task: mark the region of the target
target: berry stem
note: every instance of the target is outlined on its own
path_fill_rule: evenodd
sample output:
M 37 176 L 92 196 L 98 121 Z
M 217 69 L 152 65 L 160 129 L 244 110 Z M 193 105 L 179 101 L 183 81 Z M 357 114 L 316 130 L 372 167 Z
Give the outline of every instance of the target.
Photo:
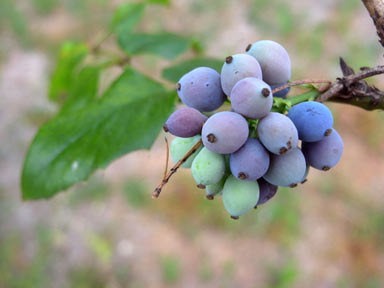
M 196 150 L 202 146 L 202 140 L 200 139 L 183 157 L 183 158 L 178 161 L 170 170 L 167 174 L 164 175 L 162 180 L 160 184 L 156 187 L 152 194 L 152 198 L 158 198 L 163 188 L 168 182 L 172 175 L 176 173 L 178 169 L 184 162 L 188 160 L 188 159 L 192 154 L 196 152 Z
M 321 93 L 317 90 L 313 89 L 313 90 L 307 92 L 290 98 L 284 100 L 291 106 L 293 106 L 306 101 L 310 101 L 315 99 Z
M 290 87 L 306 84 L 323 84 L 321 83 L 327 84 L 327 88 L 328 87 L 332 84 L 332 82 L 328 80 L 318 79 L 306 79 L 304 80 L 299 80 L 291 82 L 288 82 L 288 83 L 284 85 L 279 87 L 272 90 L 272 93 L 275 93 Z
M 167 139 L 165 136 L 166 150 L 166 163 L 163 176 L 163 180 L 166 177 L 168 169 L 169 159 L 169 144 Z

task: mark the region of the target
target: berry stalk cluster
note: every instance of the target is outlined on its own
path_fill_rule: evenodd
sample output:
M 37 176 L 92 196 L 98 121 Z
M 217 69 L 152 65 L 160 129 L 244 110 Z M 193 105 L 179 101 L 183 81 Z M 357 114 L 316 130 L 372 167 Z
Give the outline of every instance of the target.
M 264 40 L 250 45 L 246 48 L 246 53 L 233 55 L 226 58 L 220 74 L 209 67 L 199 67 L 184 75 L 177 84 L 177 91 L 181 100 L 187 107 L 176 110 L 165 123 L 164 130 L 177 137 L 171 143 L 170 151 L 173 161 L 177 162 L 184 158 L 185 154 L 201 140 L 204 145 L 193 153 L 180 167 L 192 169 L 192 174 L 199 188 L 205 189 L 207 198 L 212 199 L 217 195 L 222 195 L 224 206 L 232 218 L 236 219 L 258 205 L 263 204 L 275 195 L 279 186 L 292 188 L 306 181 L 310 167 L 324 171 L 328 170 L 337 164 L 343 152 L 343 141 L 333 126 L 333 117 L 331 111 L 322 103 L 311 101 L 305 101 L 291 107 L 287 114 L 271 111 L 275 97 L 286 98 L 289 87 L 273 95 L 272 90 L 287 83 L 291 76 L 291 61 L 286 49 L 274 41 Z M 217 111 L 227 98 L 231 104 L 231 111 Z

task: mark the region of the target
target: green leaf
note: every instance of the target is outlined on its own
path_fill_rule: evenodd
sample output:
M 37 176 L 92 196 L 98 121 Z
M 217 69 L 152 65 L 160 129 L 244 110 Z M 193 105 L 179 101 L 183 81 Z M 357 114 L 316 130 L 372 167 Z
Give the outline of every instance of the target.
M 214 69 L 220 73 L 222 67 L 224 63 L 224 60 L 215 59 L 211 58 L 197 58 L 195 59 L 189 60 L 179 63 L 174 66 L 169 67 L 164 70 L 163 71 L 162 76 L 166 79 L 170 81 L 175 83 L 185 74 L 194 69 L 198 67 L 209 67 Z
M 126 3 L 119 6 L 116 10 L 111 24 L 112 30 L 120 34 L 128 33 L 132 31 L 132 30 L 138 23 L 142 17 L 145 7 L 145 3 Z
M 119 34 L 119 45 L 129 56 L 137 54 L 151 54 L 163 57 L 167 59 L 172 59 L 186 51 L 190 45 L 190 41 L 176 34 L 166 33 L 162 33 L 158 34 Z
M 49 99 L 56 101 L 61 99 L 68 94 L 71 84 L 76 77 L 76 70 L 81 62 L 88 53 L 88 48 L 85 44 L 81 43 L 68 42 L 64 43 L 60 49 L 57 59 L 57 63 L 52 75 L 49 90 Z
M 93 103 L 96 98 L 97 94 L 99 81 L 100 71 L 100 67 L 96 66 L 87 66 L 82 69 L 79 73 L 77 78 L 74 81 L 70 88 L 69 94 L 62 107 L 59 114 L 62 114 L 76 111 L 88 106 L 89 104 Z
M 149 149 L 156 138 L 163 124 L 173 109 L 176 97 L 175 93 L 167 92 L 162 85 L 129 68 L 114 82 L 101 99 L 85 108 L 71 113 L 60 115 L 41 127 L 32 143 L 24 164 L 21 182 L 23 199 L 31 199 L 48 198 L 78 182 L 87 179 L 94 170 L 105 167 L 112 161 L 129 152 L 140 149 Z

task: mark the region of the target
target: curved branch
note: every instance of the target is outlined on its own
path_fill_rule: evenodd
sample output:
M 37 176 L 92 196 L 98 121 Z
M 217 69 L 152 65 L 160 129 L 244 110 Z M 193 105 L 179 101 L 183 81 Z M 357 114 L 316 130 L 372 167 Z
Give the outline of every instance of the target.
M 353 69 L 347 65 L 341 57 L 340 62 L 341 69 L 344 77 L 339 79 L 330 86 L 328 90 L 316 99 L 321 102 L 330 101 L 357 106 L 367 110 L 372 110 L 379 109 L 384 110 L 384 92 L 370 85 L 365 81 L 363 79 L 384 73 L 384 66 L 379 66 L 372 68 L 361 68 L 359 73 L 355 73 Z M 361 0 L 368 11 L 376 27 L 376 30 L 379 37 L 379 41 L 384 48 L 384 0 Z
M 384 66 L 379 66 L 372 68 L 361 68 L 361 71 L 357 73 L 350 67 L 346 63 L 341 57 L 340 59 L 340 65 L 344 76 L 343 78 L 339 78 L 321 95 L 316 100 L 321 102 L 328 101 L 354 105 L 367 110 L 384 109 L 384 92 L 370 85 L 363 79 L 380 74 L 384 74 Z
M 353 74 L 340 79 L 331 85 L 329 89 L 318 98 L 319 101 L 323 102 L 328 100 L 338 94 L 342 90 L 348 87 L 357 82 L 366 78 L 384 73 L 384 66 L 376 66 L 378 67 L 370 68 L 366 69 L 356 74 Z
M 379 41 L 384 48 L 384 4 L 383 0 L 362 0 L 362 1 L 369 13 L 376 27 L 377 33 L 380 39 Z
M 320 79 L 306 79 L 304 80 L 299 80 L 291 82 L 286 83 L 286 84 L 272 90 L 272 93 L 275 93 L 283 90 L 289 87 L 291 87 L 306 84 L 326 84 L 326 86 L 327 90 L 332 83 L 332 81 Z M 324 91 L 326 90 L 325 88 Z
M 328 100 L 328 102 L 334 102 L 336 103 L 347 104 L 359 107 L 369 111 L 380 109 L 378 110 L 384 110 L 384 97 L 381 97 L 381 98 L 377 100 L 373 100 L 372 97 L 355 97 L 347 98 L 347 99 L 342 95 L 335 95 L 335 96 Z

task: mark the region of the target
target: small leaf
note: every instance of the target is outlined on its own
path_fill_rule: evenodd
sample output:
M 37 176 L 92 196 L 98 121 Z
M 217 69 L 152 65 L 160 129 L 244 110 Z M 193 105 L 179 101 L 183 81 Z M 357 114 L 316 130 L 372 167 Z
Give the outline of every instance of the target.
M 190 41 L 176 34 L 166 33 L 162 33 L 158 34 L 119 34 L 119 44 L 122 49 L 129 55 L 142 54 L 151 54 L 163 57 L 167 59 L 172 59 L 186 51 L 190 45 Z
M 170 93 L 166 91 L 162 85 L 148 78 L 129 68 L 114 82 L 101 99 L 83 109 L 71 113 L 60 115 L 41 127 L 32 143 L 24 164 L 21 182 L 23 199 L 31 199 L 48 198 L 78 182 L 87 179 L 94 170 L 106 167 L 110 162 L 131 151 L 150 148 L 157 136 L 161 127 L 173 109 L 176 97 L 174 92 Z
M 68 93 L 70 88 L 71 84 L 75 78 L 76 73 L 76 69 L 87 54 L 88 53 L 88 49 L 86 45 L 82 43 L 67 42 L 61 46 L 57 59 L 57 63 L 52 75 L 49 90 L 49 99 L 56 101 L 62 98 Z
M 175 83 L 185 74 L 194 69 L 198 67 L 209 67 L 214 69 L 220 73 L 222 67 L 224 63 L 224 61 L 222 60 L 210 58 L 195 58 L 197 59 L 188 60 L 167 68 L 163 71 L 162 76 L 166 79 L 170 81 Z
M 112 30 L 120 34 L 128 33 L 132 31 L 132 30 L 138 23 L 141 19 L 145 8 L 145 3 L 126 3 L 121 5 L 116 9 L 111 25 Z
M 80 71 L 79 74 L 70 88 L 69 94 L 62 107 L 59 114 L 62 114 L 76 111 L 81 109 L 92 103 L 96 99 L 98 87 L 100 72 L 100 67 L 94 66 L 87 66 Z

